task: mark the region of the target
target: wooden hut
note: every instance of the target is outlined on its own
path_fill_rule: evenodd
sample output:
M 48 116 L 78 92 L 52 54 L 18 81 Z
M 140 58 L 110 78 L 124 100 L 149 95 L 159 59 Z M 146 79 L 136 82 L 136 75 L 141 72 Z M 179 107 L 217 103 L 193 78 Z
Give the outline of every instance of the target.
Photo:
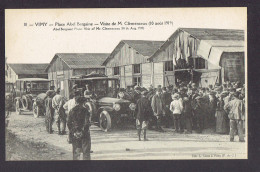
M 164 87 L 170 84 L 176 85 L 177 83 L 190 81 L 198 83 L 201 86 L 215 85 L 217 83 L 221 83 L 228 80 L 233 81 L 237 80 L 240 77 L 244 78 L 244 53 L 243 49 L 244 39 L 244 32 L 241 30 L 219 29 L 184 28 L 180 28 L 175 31 L 153 55 L 149 59 L 154 67 L 154 84 L 161 83 L 163 78 Z M 173 62 L 173 70 L 170 72 L 165 70 L 165 65 L 171 61 Z M 238 67 L 241 66 L 240 70 L 238 73 Z M 164 72 L 157 72 L 162 71 Z
M 25 78 L 48 78 L 48 75 L 46 71 L 45 73 L 45 69 L 48 65 L 47 63 L 37 64 L 33 64 L 15 63 L 8 63 L 6 66 L 6 82 L 16 83 L 14 82 L 18 79 Z
M 105 61 L 109 54 L 103 53 L 57 53 L 53 58 L 50 63 L 46 68 L 45 70 L 48 74 L 48 79 L 51 80 L 51 85 L 53 85 L 57 88 L 61 88 L 61 94 L 66 97 L 68 98 L 69 96 L 69 88 L 71 88 L 71 86 L 69 80 L 72 76 L 89 74 L 94 72 L 97 73 L 104 74 L 105 72 L 105 67 L 100 65 Z
M 104 62 L 103 65 L 106 66 L 106 75 L 111 76 L 115 76 L 119 78 L 120 82 L 120 87 L 125 88 L 131 85 L 137 85 L 145 87 L 149 87 L 152 83 L 152 71 L 153 71 L 151 63 L 147 60 L 163 43 L 163 41 L 157 41 L 135 40 L 121 40 L 109 56 Z

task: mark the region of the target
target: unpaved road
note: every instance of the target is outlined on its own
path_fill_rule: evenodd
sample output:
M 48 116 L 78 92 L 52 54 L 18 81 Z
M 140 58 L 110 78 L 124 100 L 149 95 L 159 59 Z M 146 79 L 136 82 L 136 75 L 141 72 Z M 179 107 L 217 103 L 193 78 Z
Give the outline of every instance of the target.
M 247 151 L 246 147 L 247 143 L 239 143 L 237 137 L 235 138 L 235 142 L 229 142 L 229 136 L 225 135 L 211 134 L 207 133 L 201 134 L 174 134 L 171 129 L 167 129 L 166 132 L 162 133 L 151 130 L 147 132 L 149 141 L 137 141 L 136 131 L 132 128 L 124 129 L 116 129 L 106 133 L 102 132 L 97 126 L 91 126 L 92 150 L 94 151 L 91 155 L 91 160 L 124 160 L 147 159 L 194 159 L 198 158 L 209 159 L 220 159 L 224 158 L 241 159 L 246 158 Z M 34 118 L 31 113 L 26 113 L 22 115 L 17 115 L 12 112 L 6 134 L 6 160 L 72 160 L 72 145 L 67 143 L 67 135 L 57 135 L 57 131 L 52 134 L 48 134 L 45 129 L 43 117 Z M 55 123 L 52 128 L 56 130 Z

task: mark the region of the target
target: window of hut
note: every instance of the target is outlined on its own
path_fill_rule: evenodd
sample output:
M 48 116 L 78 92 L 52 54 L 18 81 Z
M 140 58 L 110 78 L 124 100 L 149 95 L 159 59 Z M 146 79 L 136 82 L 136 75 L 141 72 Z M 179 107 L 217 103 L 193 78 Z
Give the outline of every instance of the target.
M 195 69 L 205 69 L 206 65 L 205 64 L 205 59 L 201 58 L 195 58 Z
M 173 71 L 173 61 L 166 61 L 165 64 L 165 71 Z
M 141 77 L 139 76 L 135 76 L 137 77 L 133 77 L 133 84 L 136 85 L 141 86 L 142 85 L 141 82 Z
M 119 75 L 119 67 L 114 67 L 113 70 L 113 75 Z
M 141 73 L 141 65 L 139 64 L 135 64 L 133 65 L 134 71 L 133 69 L 134 73 L 134 74 L 138 74 Z

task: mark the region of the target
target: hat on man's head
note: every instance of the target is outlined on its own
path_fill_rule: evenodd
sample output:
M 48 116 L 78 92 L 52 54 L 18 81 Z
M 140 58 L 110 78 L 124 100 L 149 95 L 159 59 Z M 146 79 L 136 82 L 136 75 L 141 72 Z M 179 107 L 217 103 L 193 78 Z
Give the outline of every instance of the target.
M 175 93 L 172 95 L 173 100 L 174 99 L 178 99 L 179 98 L 179 94 Z

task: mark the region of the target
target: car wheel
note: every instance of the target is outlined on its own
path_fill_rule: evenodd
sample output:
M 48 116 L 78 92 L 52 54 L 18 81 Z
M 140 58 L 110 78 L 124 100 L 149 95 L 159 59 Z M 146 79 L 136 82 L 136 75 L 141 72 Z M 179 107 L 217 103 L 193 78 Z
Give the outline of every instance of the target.
M 33 114 L 35 118 L 38 118 L 39 116 L 39 107 L 35 104 L 37 103 L 33 103 Z
M 16 113 L 17 115 L 21 115 L 21 108 L 19 106 L 19 100 L 17 100 L 15 106 Z
M 111 128 L 111 118 L 108 112 L 106 111 L 102 111 L 100 114 L 100 120 L 99 118 L 100 127 L 102 130 L 102 131 L 106 132 L 110 130 Z

